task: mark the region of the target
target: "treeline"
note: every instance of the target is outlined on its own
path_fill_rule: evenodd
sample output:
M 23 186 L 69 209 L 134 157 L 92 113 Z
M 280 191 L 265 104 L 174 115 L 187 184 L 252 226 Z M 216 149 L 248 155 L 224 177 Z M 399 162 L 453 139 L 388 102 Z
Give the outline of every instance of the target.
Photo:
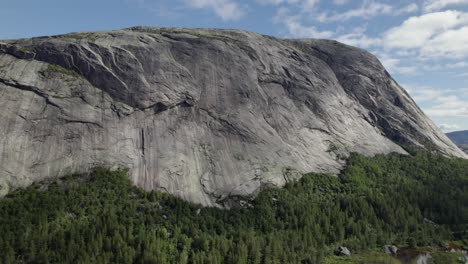
M 379 248 L 385 244 L 417 246 L 441 245 L 447 241 L 455 240 L 468 241 L 468 160 L 450 159 L 424 152 L 418 152 L 411 156 L 391 155 L 370 158 L 359 155 L 351 155 L 348 166 L 339 177 L 314 174 L 305 175 L 301 180 L 281 188 L 263 191 L 255 200 L 249 201 L 242 207 L 226 210 L 203 208 L 183 201 L 167 194 L 155 192 L 148 193 L 130 185 L 125 171 L 110 172 L 104 169 L 97 169 L 89 176 L 70 176 L 53 183 L 37 185 L 15 192 L 0 200 L 0 263 L 291 263 L 319 263 L 341 244 L 356 252 Z

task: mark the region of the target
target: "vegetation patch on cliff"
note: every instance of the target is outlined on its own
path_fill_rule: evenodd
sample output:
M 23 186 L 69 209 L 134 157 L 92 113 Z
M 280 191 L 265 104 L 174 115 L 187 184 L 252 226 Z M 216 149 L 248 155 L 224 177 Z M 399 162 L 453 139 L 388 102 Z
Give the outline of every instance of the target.
M 238 42 L 238 40 L 227 36 L 217 34 L 213 34 L 197 32 L 193 30 L 187 30 L 175 28 L 158 28 L 136 27 L 132 27 L 132 28 L 127 29 L 132 31 L 139 32 L 157 34 L 165 35 L 170 34 L 185 34 L 194 36 L 203 39 L 219 40 L 225 42 L 230 42 L 234 43 Z
M 79 74 L 74 71 L 67 69 L 59 65 L 53 64 L 49 64 L 47 67 L 39 72 L 40 73 L 44 76 L 48 78 L 50 74 L 59 74 L 75 78 L 79 78 L 80 76 Z
M 383 255 L 382 245 L 443 247 L 447 241 L 457 240 L 459 245 L 466 248 L 468 240 L 468 160 L 450 159 L 425 152 L 417 152 L 410 156 L 394 155 L 370 157 L 352 155 L 345 170 L 338 177 L 316 174 L 307 174 L 301 180 L 287 184 L 284 188 L 265 190 L 254 200 L 245 201 L 248 206 L 226 210 L 205 208 L 183 201 L 168 194 L 156 192 L 146 192 L 131 185 L 126 172 L 97 169 L 89 175 L 73 175 L 54 182 L 38 184 L 15 192 L 0 200 L 0 263 L 28 262 L 41 263 L 348 263 L 368 260 L 373 256 L 387 263 L 398 263 L 397 259 Z M 333 257 L 337 246 L 347 246 L 357 257 Z
M 98 37 L 97 33 L 91 32 L 79 32 L 77 33 L 72 33 L 59 36 L 61 37 L 70 39 L 74 39 L 79 41 L 84 39 L 92 42 L 96 41 Z

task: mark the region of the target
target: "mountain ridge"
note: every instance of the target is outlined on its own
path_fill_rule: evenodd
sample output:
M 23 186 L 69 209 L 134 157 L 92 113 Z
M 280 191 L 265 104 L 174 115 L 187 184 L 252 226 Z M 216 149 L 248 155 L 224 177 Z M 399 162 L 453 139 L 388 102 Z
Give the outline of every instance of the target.
M 329 40 L 301 40 L 279 39 L 239 30 L 221 30 L 135 27 L 117 31 L 74 33 L 57 36 L 7 41 L 0 45 L 0 79 L 1 97 L 0 132 L 5 135 L 0 156 L 3 163 L 0 173 L 0 192 L 7 193 L 9 189 L 27 185 L 47 177 L 59 177 L 68 173 L 81 172 L 100 165 L 129 168 L 132 182 L 147 190 L 163 190 L 195 203 L 216 207 L 229 197 L 254 195 L 266 185 L 280 185 L 296 179 L 306 172 L 336 173 L 342 168 L 349 153 L 354 152 L 370 155 L 393 152 L 407 153 L 399 144 L 437 150 L 446 155 L 466 157 L 424 114 L 405 91 L 393 79 L 374 56 L 366 51 Z
M 448 133 L 447 134 L 447 135 L 454 143 L 458 145 L 460 149 L 464 151 L 466 153 L 468 153 L 468 130 L 463 130 L 465 131 L 456 131 Z
M 466 153 L 468 154 L 468 144 L 462 144 L 458 146 L 462 149 L 460 150 L 462 150 Z
M 468 144 L 468 130 L 464 130 L 462 131 L 456 131 L 447 133 L 447 136 L 456 144 Z

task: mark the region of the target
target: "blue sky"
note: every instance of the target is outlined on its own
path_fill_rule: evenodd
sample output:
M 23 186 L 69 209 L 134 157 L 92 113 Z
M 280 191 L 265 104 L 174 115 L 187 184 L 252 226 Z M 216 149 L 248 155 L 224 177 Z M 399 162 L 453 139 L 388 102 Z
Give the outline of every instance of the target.
M 426 113 L 445 131 L 468 129 L 468 0 L 423 0 L 413 1 L 393 0 L 188 0 L 13 0 L 0 0 L 0 39 L 9 39 L 58 34 L 79 31 L 88 31 L 118 29 L 137 25 L 187 27 L 232 28 L 242 29 L 280 37 L 303 38 L 322 38 L 335 39 L 348 44 L 364 48 L 377 55 L 398 82 L 407 90 Z

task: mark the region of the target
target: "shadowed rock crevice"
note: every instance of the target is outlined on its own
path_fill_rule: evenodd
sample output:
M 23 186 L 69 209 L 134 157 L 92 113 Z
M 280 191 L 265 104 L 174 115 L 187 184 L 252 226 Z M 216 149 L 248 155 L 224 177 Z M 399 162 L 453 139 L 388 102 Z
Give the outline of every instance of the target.
M 34 59 L 35 55 L 35 53 L 30 51 L 23 47 L 15 45 L 0 42 L 0 52 L 3 53 L 9 54 L 19 59 L 23 59 L 28 60 Z
M 42 98 L 43 98 L 46 103 L 46 104 L 50 105 L 59 109 L 61 109 L 61 107 L 57 104 L 51 101 L 50 96 L 45 93 L 36 87 L 26 85 L 18 83 L 18 82 L 10 80 L 5 80 L 0 78 L 0 83 L 4 84 L 6 86 L 15 88 L 21 90 L 31 92 Z

